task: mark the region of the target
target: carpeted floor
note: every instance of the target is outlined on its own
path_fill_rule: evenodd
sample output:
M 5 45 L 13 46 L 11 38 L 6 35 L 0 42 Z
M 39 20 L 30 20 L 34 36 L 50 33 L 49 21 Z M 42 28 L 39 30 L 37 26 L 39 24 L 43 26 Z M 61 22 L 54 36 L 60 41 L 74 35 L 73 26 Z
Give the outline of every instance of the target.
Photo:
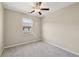
M 3 52 L 2 57 L 77 57 L 77 56 L 73 54 L 61 49 L 56 47 L 43 42 L 38 42 L 30 44 L 26 45 L 23 45 L 10 48 L 5 49 Z

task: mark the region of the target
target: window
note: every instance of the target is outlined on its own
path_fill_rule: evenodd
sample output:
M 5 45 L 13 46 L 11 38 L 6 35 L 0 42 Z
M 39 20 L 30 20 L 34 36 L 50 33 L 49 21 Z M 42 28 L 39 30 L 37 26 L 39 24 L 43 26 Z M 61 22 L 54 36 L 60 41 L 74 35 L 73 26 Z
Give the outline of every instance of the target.
M 23 26 L 22 30 L 23 28 L 23 32 L 31 32 L 32 30 L 32 26 L 33 22 L 32 19 L 23 18 L 22 22 Z

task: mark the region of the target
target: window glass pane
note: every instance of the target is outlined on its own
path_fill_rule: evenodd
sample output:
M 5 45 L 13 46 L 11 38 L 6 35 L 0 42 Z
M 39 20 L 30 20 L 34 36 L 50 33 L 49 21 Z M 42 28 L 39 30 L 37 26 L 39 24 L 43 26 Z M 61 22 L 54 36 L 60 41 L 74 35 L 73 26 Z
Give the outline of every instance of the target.
M 31 32 L 32 30 L 32 26 L 33 22 L 32 19 L 23 18 L 22 22 L 23 24 L 23 31 L 26 32 Z

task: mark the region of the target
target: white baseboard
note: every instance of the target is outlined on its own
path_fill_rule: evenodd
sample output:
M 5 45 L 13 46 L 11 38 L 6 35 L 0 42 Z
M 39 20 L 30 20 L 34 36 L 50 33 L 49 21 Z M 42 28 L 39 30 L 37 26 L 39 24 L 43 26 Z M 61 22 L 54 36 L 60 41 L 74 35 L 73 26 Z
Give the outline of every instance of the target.
M 2 55 L 4 48 L 0 51 L 0 57 Z
M 46 40 L 43 41 L 49 44 L 57 47 L 69 52 L 78 56 L 79 56 L 79 53 L 72 51 L 66 48 L 60 46 L 56 44 L 50 42 Z
M 6 46 L 3 48 L 8 48 L 20 45 L 27 44 L 33 43 L 36 42 L 41 41 L 41 39 L 37 40 L 33 40 L 26 42 L 28 41 L 20 43 L 12 45 Z

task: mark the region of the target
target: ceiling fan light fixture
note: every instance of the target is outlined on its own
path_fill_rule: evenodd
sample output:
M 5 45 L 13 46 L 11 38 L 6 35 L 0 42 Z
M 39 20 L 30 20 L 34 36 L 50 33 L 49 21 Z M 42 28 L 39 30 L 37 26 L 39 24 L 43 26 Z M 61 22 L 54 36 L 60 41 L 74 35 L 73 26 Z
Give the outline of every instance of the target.
M 34 4 L 36 5 L 32 6 L 33 10 L 32 12 L 31 10 L 31 13 L 36 12 L 40 15 L 42 15 L 41 11 L 48 11 L 50 9 L 48 8 L 43 8 L 42 2 L 38 2 Z
M 31 7 L 36 11 L 34 12 L 40 12 L 41 8 L 40 6 L 35 6 Z
M 35 9 L 35 12 L 40 12 L 40 9 Z

